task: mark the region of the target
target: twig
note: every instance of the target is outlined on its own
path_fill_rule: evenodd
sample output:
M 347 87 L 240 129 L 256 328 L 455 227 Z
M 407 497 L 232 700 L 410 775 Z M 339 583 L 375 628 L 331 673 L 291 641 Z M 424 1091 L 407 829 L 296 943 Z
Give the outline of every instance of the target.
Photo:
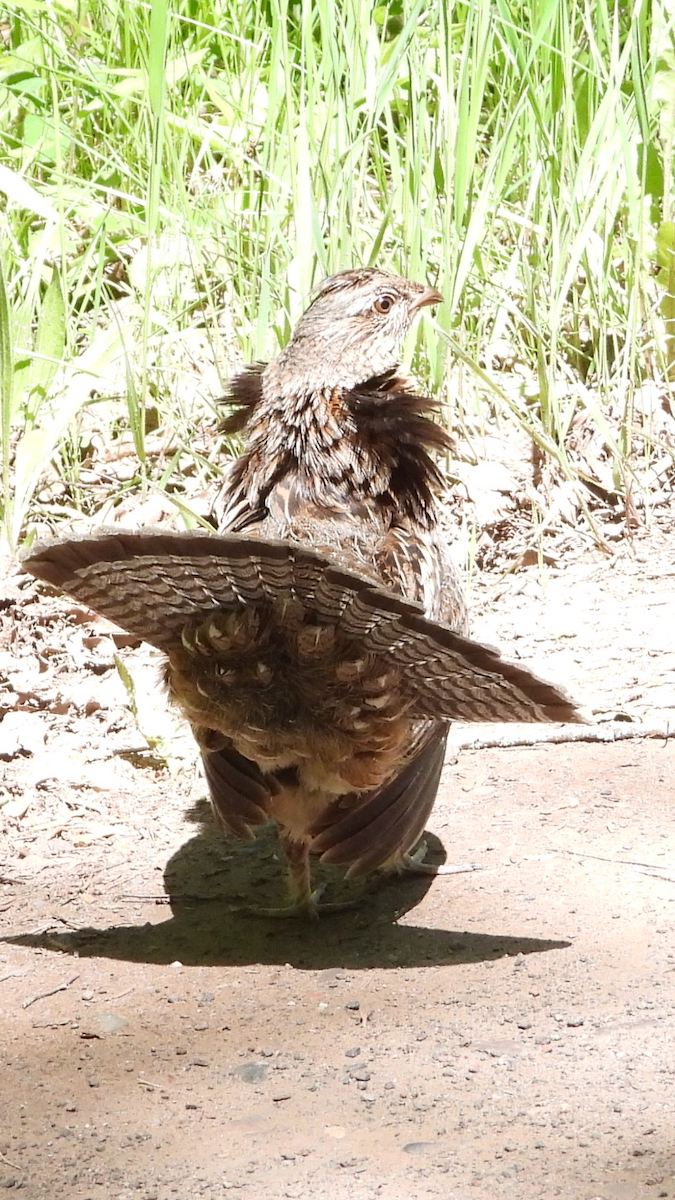
M 142 1085 L 155 1089 L 162 1090 L 166 1090 L 165 1086 L 160 1084 L 149 1081 L 141 1077 L 138 1077 L 137 1082 Z
M 0 984 L 10 979 L 15 978 L 22 977 L 30 973 L 30 969 L 26 970 L 18 971 L 11 972 L 1 977 L 0 978 Z
M 143 901 L 160 904 L 169 902 L 169 898 L 165 893 L 160 894 L 123 894 L 115 898 L 123 901 L 136 902 Z
M 37 1001 L 51 996 L 61 991 L 65 990 L 80 977 L 80 972 L 66 982 L 45 992 L 40 993 L 29 999 L 23 1002 L 22 1006 L 24 1009 L 30 1006 Z
M 447 876 L 464 873 L 483 871 L 487 869 L 483 864 L 477 863 L 470 863 L 466 864 L 459 864 L 455 865 L 441 864 L 437 865 L 429 864 L 434 875 L 441 876 Z
M 652 871 L 670 870 L 671 868 L 666 866 L 660 867 L 657 865 L 635 860 L 631 860 L 617 859 L 613 857 L 585 852 L 568 848 L 560 848 L 569 854 L 578 857 L 584 857 L 607 862 L 616 865 L 630 865 L 648 869 Z
M 8 1158 L 0 1151 L 0 1161 L 17 1170 L 21 1171 L 22 1169 L 19 1165 L 13 1162 Z
M 121 998 L 134 991 L 136 987 L 132 986 L 123 991 L 110 997 L 110 1001 L 115 1001 Z
M 668 722 L 659 725 L 644 725 L 626 722 L 613 722 L 600 725 L 575 725 L 549 726 L 545 725 L 509 726 L 500 725 L 493 727 L 495 732 L 477 733 L 474 726 L 462 726 L 461 721 L 452 726 L 451 739 L 453 748 L 464 749 L 506 748 L 510 747 L 578 742 L 612 742 L 632 739 L 659 738 L 665 740 L 675 737 L 675 727 Z

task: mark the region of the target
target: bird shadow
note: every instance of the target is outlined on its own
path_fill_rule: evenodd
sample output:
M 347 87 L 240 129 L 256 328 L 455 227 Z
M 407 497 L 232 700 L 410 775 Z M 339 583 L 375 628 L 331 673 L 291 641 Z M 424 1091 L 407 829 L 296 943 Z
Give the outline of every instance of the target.
M 271 907 L 284 903 L 283 870 L 274 826 L 267 826 L 251 844 L 223 838 L 214 827 L 208 803 L 199 801 L 188 813 L 188 819 L 199 825 L 199 832 L 172 856 L 164 871 L 165 896 L 159 899 L 171 905 L 172 917 L 164 922 L 43 932 L 10 936 L 0 940 L 17 945 L 45 948 L 83 957 L 98 957 L 158 964 L 180 961 L 184 966 L 236 966 L 258 964 L 289 964 L 301 969 L 349 968 L 354 969 L 452 965 L 566 948 L 568 941 L 440 929 L 399 923 L 403 916 L 418 905 L 435 881 L 434 876 L 404 875 L 353 884 L 336 869 L 317 864 L 314 869 L 314 881 L 326 886 L 326 902 L 355 901 L 354 909 L 329 913 L 317 921 L 264 917 L 247 912 L 242 906 Z M 441 865 L 446 854 L 438 838 L 428 832 L 426 861 Z

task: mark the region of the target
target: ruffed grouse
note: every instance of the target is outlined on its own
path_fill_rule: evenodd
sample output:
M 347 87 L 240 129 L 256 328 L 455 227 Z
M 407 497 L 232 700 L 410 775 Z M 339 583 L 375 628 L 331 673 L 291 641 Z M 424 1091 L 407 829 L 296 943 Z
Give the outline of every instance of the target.
M 467 637 L 463 593 L 438 527 L 439 470 L 429 453 L 447 448 L 448 436 L 431 418 L 436 406 L 397 373 L 399 348 L 420 309 L 443 301 L 438 291 L 370 268 L 343 271 L 324 282 L 284 350 L 270 364 L 256 364 L 234 378 L 228 399 L 234 410 L 224 428 L 243 435 L 244 451 L 229 470 L 220 499 L 220 533 L 106 531 L 96 536 L 39 544 L 23 561 L 28 570 L 166 652 L 168 691 L 190 723 L 201 749 L 214 811 L 225 832 L 251 839 L 254 828 L 274 817 L 290 869 L 291 911 L 317 911 L 310 880 L 309 855 L 346 866 L 351 877 L 408 863 L 436 798 L 449 720 L 574 721 L 580 718 L 564 694 Z

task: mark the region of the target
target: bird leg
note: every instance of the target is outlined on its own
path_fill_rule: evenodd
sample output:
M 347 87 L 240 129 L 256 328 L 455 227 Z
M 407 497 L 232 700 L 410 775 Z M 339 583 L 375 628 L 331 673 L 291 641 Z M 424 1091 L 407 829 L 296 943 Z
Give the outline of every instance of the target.
M 356 907 L 356 902 L 318 903 L 324 890 L 322 886 L 312 890 L 309 850 L 305 843 L 290 836 L 279 829 L 279 839 L 286 858 L 288 873 L 288 887 L 291 898 L 290 904 L 284 906 L 264 908 L 256 907 L 243 910 L 255 916 L 279 918 L 308 918 L 315 921 L 322 913 L 332 913 L 351 910 Z

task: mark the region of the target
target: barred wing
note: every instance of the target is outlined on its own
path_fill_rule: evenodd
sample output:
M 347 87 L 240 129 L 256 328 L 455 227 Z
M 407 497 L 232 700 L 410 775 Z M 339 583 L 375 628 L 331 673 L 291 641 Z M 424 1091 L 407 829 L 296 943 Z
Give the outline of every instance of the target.
M 437 720 L 494 721 L 582 721 L 574 704 L 564 693 L 521 666 L 503 660 L 498 652 L 425 617 L 421 606 L 373 584 L 372 580 L 333 565 L 327 556 L 290 542 L 269 541 L 242 534 L 218 535 L 207 533 L 206 532 L 116 531 L 37 544 L 23 559 L 23 567 L 35 576 L 65 592 L 130 633 L 167 652 L 180 644 L 181 632 L 188 620 L 205 619 L 212 613 L 258 607 L 283 613 L 286 604 L 300 604 L 312 622 L 334 626 L 342 641 L 349 641 L 354 653 L 372 656 L 402 671 L 402 685 L 411 697 L 411 715 Z

